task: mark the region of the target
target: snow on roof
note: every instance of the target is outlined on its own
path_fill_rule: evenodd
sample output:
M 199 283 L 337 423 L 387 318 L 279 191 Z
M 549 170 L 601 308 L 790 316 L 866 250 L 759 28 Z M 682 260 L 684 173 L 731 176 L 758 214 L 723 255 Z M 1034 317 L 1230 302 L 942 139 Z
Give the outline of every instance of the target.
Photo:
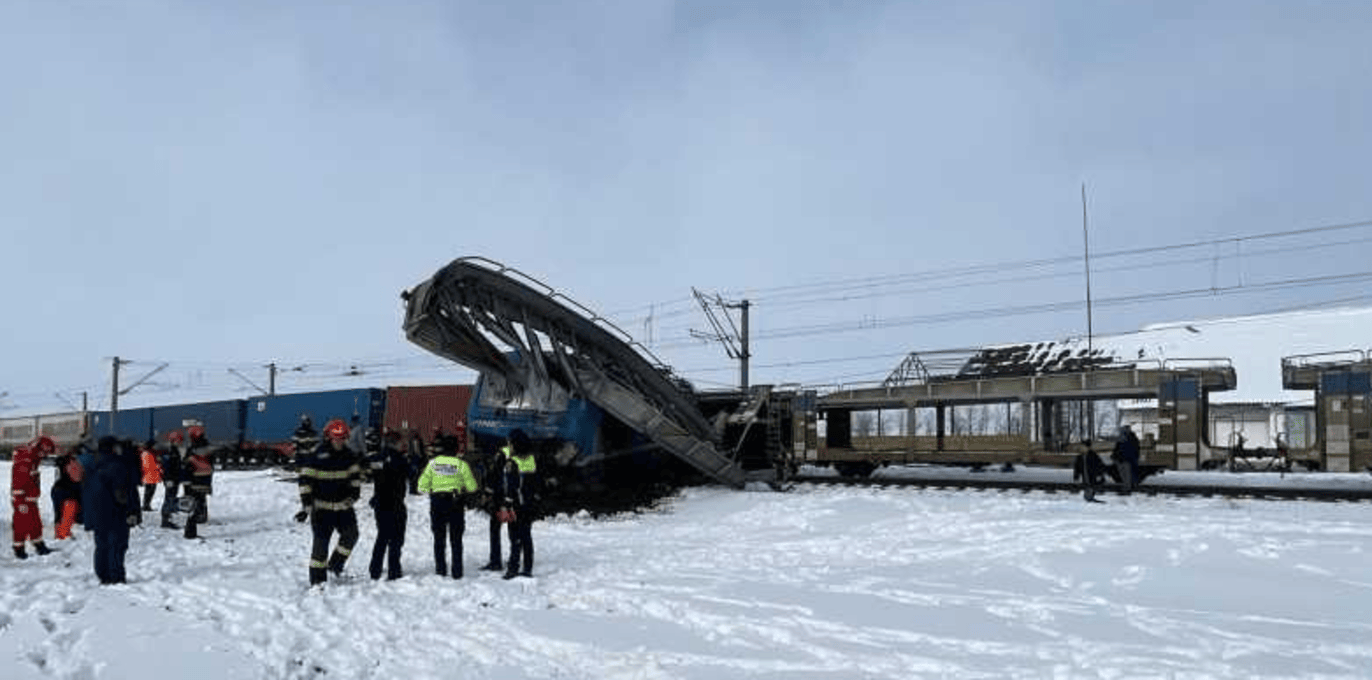
M 1169 360 L 1228 360 L 1237 371 L 1238 383 L 1236 390 L 1211 393 L 1212 403 L 1310 403 L 1313 393 L 1282 389 L 1281 360 L 1285 357 L 1372 348 L 1372 307 L 1360 308 L 1342 308 L 1152 324 L 1132 333 L 1097 336 L 1088 344 L 1087 338 L 986 347 L 963 366 L 960 375 L 1001 375 L 1043 373 L 1080 370 L 1087 365 L 1152 364 Z

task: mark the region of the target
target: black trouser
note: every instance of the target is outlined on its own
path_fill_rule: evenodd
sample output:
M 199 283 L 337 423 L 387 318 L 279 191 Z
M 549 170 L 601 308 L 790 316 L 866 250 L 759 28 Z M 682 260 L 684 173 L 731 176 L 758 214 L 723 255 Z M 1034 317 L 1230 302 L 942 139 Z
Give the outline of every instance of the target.
M 461 498 L 451 493 L 433 493 L 430 497 L 430 516 L 434 550 L 436 574 L 448 575 L 447 562 L 445 558 L 445 542 L 451 544 L 452 560 L 452 577 L 457 578 L 463 577 L 463 534 L 465 530 L 465 508 Z
M 516 521 L 509 523 L 510 555 L 506 570 L 507 574 L 523 573 L 527 575 L 531 573 L 534 560 L 534 548 L 531 535 L 532 511 L 528 509 L 516 509 Z M 521 555 L 524 568 L 521 570 Z
M 407 510 L 403 505 L 396 509 L 376 509 L 374 513 L 377 530 L 377 535 L 374 543 L 369 570 L 372 579 L 379 579 L 382 573 L 383 561 L 386 565 L 388 579 L 396 579 L 402 577 L 401 556 L 407 523 Z
M 53 520 L 52 525 L 56 526 L 61 525 L 63 509 L 63 504 L 68 495 L 67 491 L 55 485 L 50 490 L 50 497 L 53 507 Z M 79 494 L 75 499 L 80 501 Z
M 129 542 L 130 530 L 123 517 L 105 518 L 110 525 L 94 532 L 94 549 L 93 553 L 94 571 L 102 584 L 124 583 L 126 579 L 125 568 L 125 557 Z
M 188 511 L 184 531 L 184 538 L 194 538 L 198 537 L 197 526 L 206 519 L 206 495 L 202 492 L 196 491 L 192 489 L 188 489 L 186 493 L 187 497 L 191 499 L 191 505 Z
M 151 503 L 155 493 L 158 483 L 144 484 L 142 509 L 147 510 L 151 510 Z
M 178 501 L 178 483 L 164 481 L 163 485 L 165 489 L 161 511 L 163 522 L 170 522 L 173 514 L 177 511 Z
M 497 517 L 496 511 L 492 510 L 489 514 L 489 557 L 488 566 L 497 567 L 502 566 L 501 533 L 502 524 Z
M 1134 486 L 1134 479 L 1135 475 L 1134 470 L 1134 463 L 1126 460 L 1118 460 L 1117 467 L 1120 478 L 1121 489 L 1121 493 L 1126 495 L 1131 493 Z
M 322 583 L 327 580 L 326 569 L 340 574 L 359 537 L 359 531 L 354 510 L 315 510 L 310 513 L 313 538 L 309 571 L 311 585 Z M 336 530 L 340 536 L 336 547 L 330 556 L 330 544 L 332 535 Z

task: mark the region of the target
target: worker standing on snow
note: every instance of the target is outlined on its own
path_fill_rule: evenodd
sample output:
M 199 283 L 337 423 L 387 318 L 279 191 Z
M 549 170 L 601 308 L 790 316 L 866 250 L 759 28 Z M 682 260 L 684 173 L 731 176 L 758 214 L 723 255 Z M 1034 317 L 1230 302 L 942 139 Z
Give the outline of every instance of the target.
M 358 454 L 347 447 L 349 428 L 342 420 L 334 419 L 323 428 L 326 442 L 311 453 L 295 453 L 302 509 L 294 516 L 297 522 L 311 521 L 312 543 L 309 579 L 311 586 L 326 583 L 328 570 L 339 576 L 358 539 L 359 533 L 354 506 L 359 497 L 362 483 L 362 468 Z M 338 543 L 330 556 L 330 543 L 335 530 L 339 535 Z
M 161 467 L 157 459 L 154 440 L 148 440 L 142 447 L 140 451 L 143 490 L 142 511 L 153 511 L 151 503 L 156 490 L 161 484 L 162 478 Z
M 183 465 L 187 494 L 191 501 L 183 536 L 189 539 L 198 538 L 197 525 L 208 520 L 207 498 L 212 492 L 213 466 L 210 455 L 210 446 L 203 427 L 194 425 L 188 429 L 189 444 Z
M 488 563 L 481 569 L 492 571 L 502 571 L 504 567 L 501 543 L 501 533 L 503 524 L 500 518 L 502 499 L 494 490 L 501 487 L 505 466 L 509 459 L 511 450 L 508 442 L 485 458 L 482 476 L 482 486 L 483 508 L 488 515 L 489 555 Z
M 40 467 L 43 456 L 55 451 L 55 445 L 49 436 L 41 436 L 28 444 L 15 449 L 12 459 L 12 480 L 11 487 L 13 514 L 13 547 L 15 556 L 20 559 L 27 559 L 26 542 L 32 542 L 36 554 L 45 555 L 52 551 L 43 542 L 43 529 L 38 503 L 41 492 Z
M 86 529 L 94 533 L 94 570 L 102 585 L 125 583 L 125 558 L 129 542 L 130 529 L 138 512 L 137 496 L 130 494 L 129 481 L 138 471 L 122 453 L 120 444 L 115 437 L 105 436 L 100 439 L 95 452 L 84 454 L 79 458 L 82 468 L 83 512 Z
M 408 461 L 404 451 L 400 449 L 400 433 L 388 430 L 375 453 L 369 453 L 367 460 L 374 486 L 374 491 L 370 504 L 373 509 L 377 532 L 369 567 L 371 579 L 379 579 L 385 565 L 388 581 L 402 577 L 401 558 L 407 524 L 407 509 L 405 503 L 408 491 Z
M 1127 495 L 1131 493 L 1136 482 L 1137 469 L 1140 459 L 1140 442 L 1129 425 L 1122 425 L 1119 429 L 1119 436 L 1112 453 L 1112 459 L 1116 465 L 1120 479 L 1121 495 Z
M 430 496 L 430 515 L 435 561 L 435 571 L 440 575 L 449 575 L 445 556 L 445 543 L 451 543 L 452 561 L 451 574 L 453 578 L 463 578 L 463 536 L 465 529 L 465 513 L 468 496 L 479 489 L 469 466 L 460 456 L 465 446 L 465 427 L 459 424 L 456 436 L 436 436 L 437 454 L 428 462 L 417 483 L 418 491 Z
M 541 486 L 531 441 L 522 430 L 516 429 L 509 434 L 511 453 L 505 465 L 499 490 L 501 501 L 501 513 L 510 525 L 510 555 L 503 578 L 510 579 L 519 576 L 530 577 L 535 556 L 531 533 L 531 525 L 537 513 L 540 498 Z
M 50 490 L 50 495 L 54 508 L 55 540 L 71 539 L 72 526 L 81 522 L 81 479 L 82 469 L 77 460 L 76 447 L 72 447 L 56 459 L 57 478 Z
M 180 528 L 172 521 L 173 514 L 177 511 L 179 502 L 178 498 L 182 472 L 182 454 L 181 447 L 183 440 L 183 434 L 178 430 L 174 430 L 168 434 L 168 445 L 167 449 L 160 458 L 164 491 L 163 503 L 161 509 L 161 528 L 170 529 L 176 529 Z
M 302 414 L 298 426 L 292 434 L 293 454 L 296 459 L 302 456 L 313 454 L 319 446 L 319 436 L 308 414 Z
M 1103 502 L 1096 498 L 1096 490 L 1104 481 L 1105 464 L 1098 454 L 1094 451 L 1091 440 L 1084 441 L 1087 451 L 1078 455 L 1074 461 L 1073 480 L 1081 482 L 1083 489 L 1083 498 L 1089 502 Z

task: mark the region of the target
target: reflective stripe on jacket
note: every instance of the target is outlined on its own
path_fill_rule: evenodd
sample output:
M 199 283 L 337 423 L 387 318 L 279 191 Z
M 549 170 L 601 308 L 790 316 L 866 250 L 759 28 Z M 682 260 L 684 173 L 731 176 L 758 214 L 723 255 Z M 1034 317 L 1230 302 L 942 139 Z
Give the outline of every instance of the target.
M 360 495 L 362 483 L 362 468 L 359 457 L 346 446 L 338 450 L 333 450 L 331 444 L 325 443 L 312 453 L 297 457 L 298 479 L 301 500 L 303 507 L 330 510 L 349 509 Z

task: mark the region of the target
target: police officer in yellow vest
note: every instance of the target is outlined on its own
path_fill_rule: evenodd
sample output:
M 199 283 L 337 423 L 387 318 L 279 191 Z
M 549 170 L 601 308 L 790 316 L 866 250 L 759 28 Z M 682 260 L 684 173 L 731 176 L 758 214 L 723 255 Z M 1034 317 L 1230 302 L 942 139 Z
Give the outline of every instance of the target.
M 501 545 L 501 537 L 502 523 L 499 517 L 502 500 L 495 490 L 501 487 L 505 464 L 509 460 L 511 449 L 508 442 L 486 458 L 482 478 L 482 494 L 485 499 L 484 508 L 488 514 L 489 556 L 488 563 L 481 569 L 489 571 L 503 571 L 504 567 Z
M 518 576 L 530 577 L 533 565 L 534 551 L 530 527 L 537 514 L 541 487 L 531 441 L 523 431 L 516 429 L 509 434 L 511 453 L 506 462 L 498 491 L 501 501 L 501 514 L 505 516 L 510 526 L 510 555 L 503 578 L 508 579 Z
M 445 554 L 445 540 L 451 544 L 453 578 L 463 578 L 463 535 L 465 528 L 465 513 L 467 497 L 479 489 L 468 463 L 460 457 L 460 451 L 465 448 L 465 436 L 444 436 L 438 441 L 439 453 L 429 461 L 420 476 L 417 485 L 420 492 L 430 496 L 430 518 L 434 543 L 435 569 L 438 575 L 448 575 Z M 466 434 L 459 429 L 459 435 Z

